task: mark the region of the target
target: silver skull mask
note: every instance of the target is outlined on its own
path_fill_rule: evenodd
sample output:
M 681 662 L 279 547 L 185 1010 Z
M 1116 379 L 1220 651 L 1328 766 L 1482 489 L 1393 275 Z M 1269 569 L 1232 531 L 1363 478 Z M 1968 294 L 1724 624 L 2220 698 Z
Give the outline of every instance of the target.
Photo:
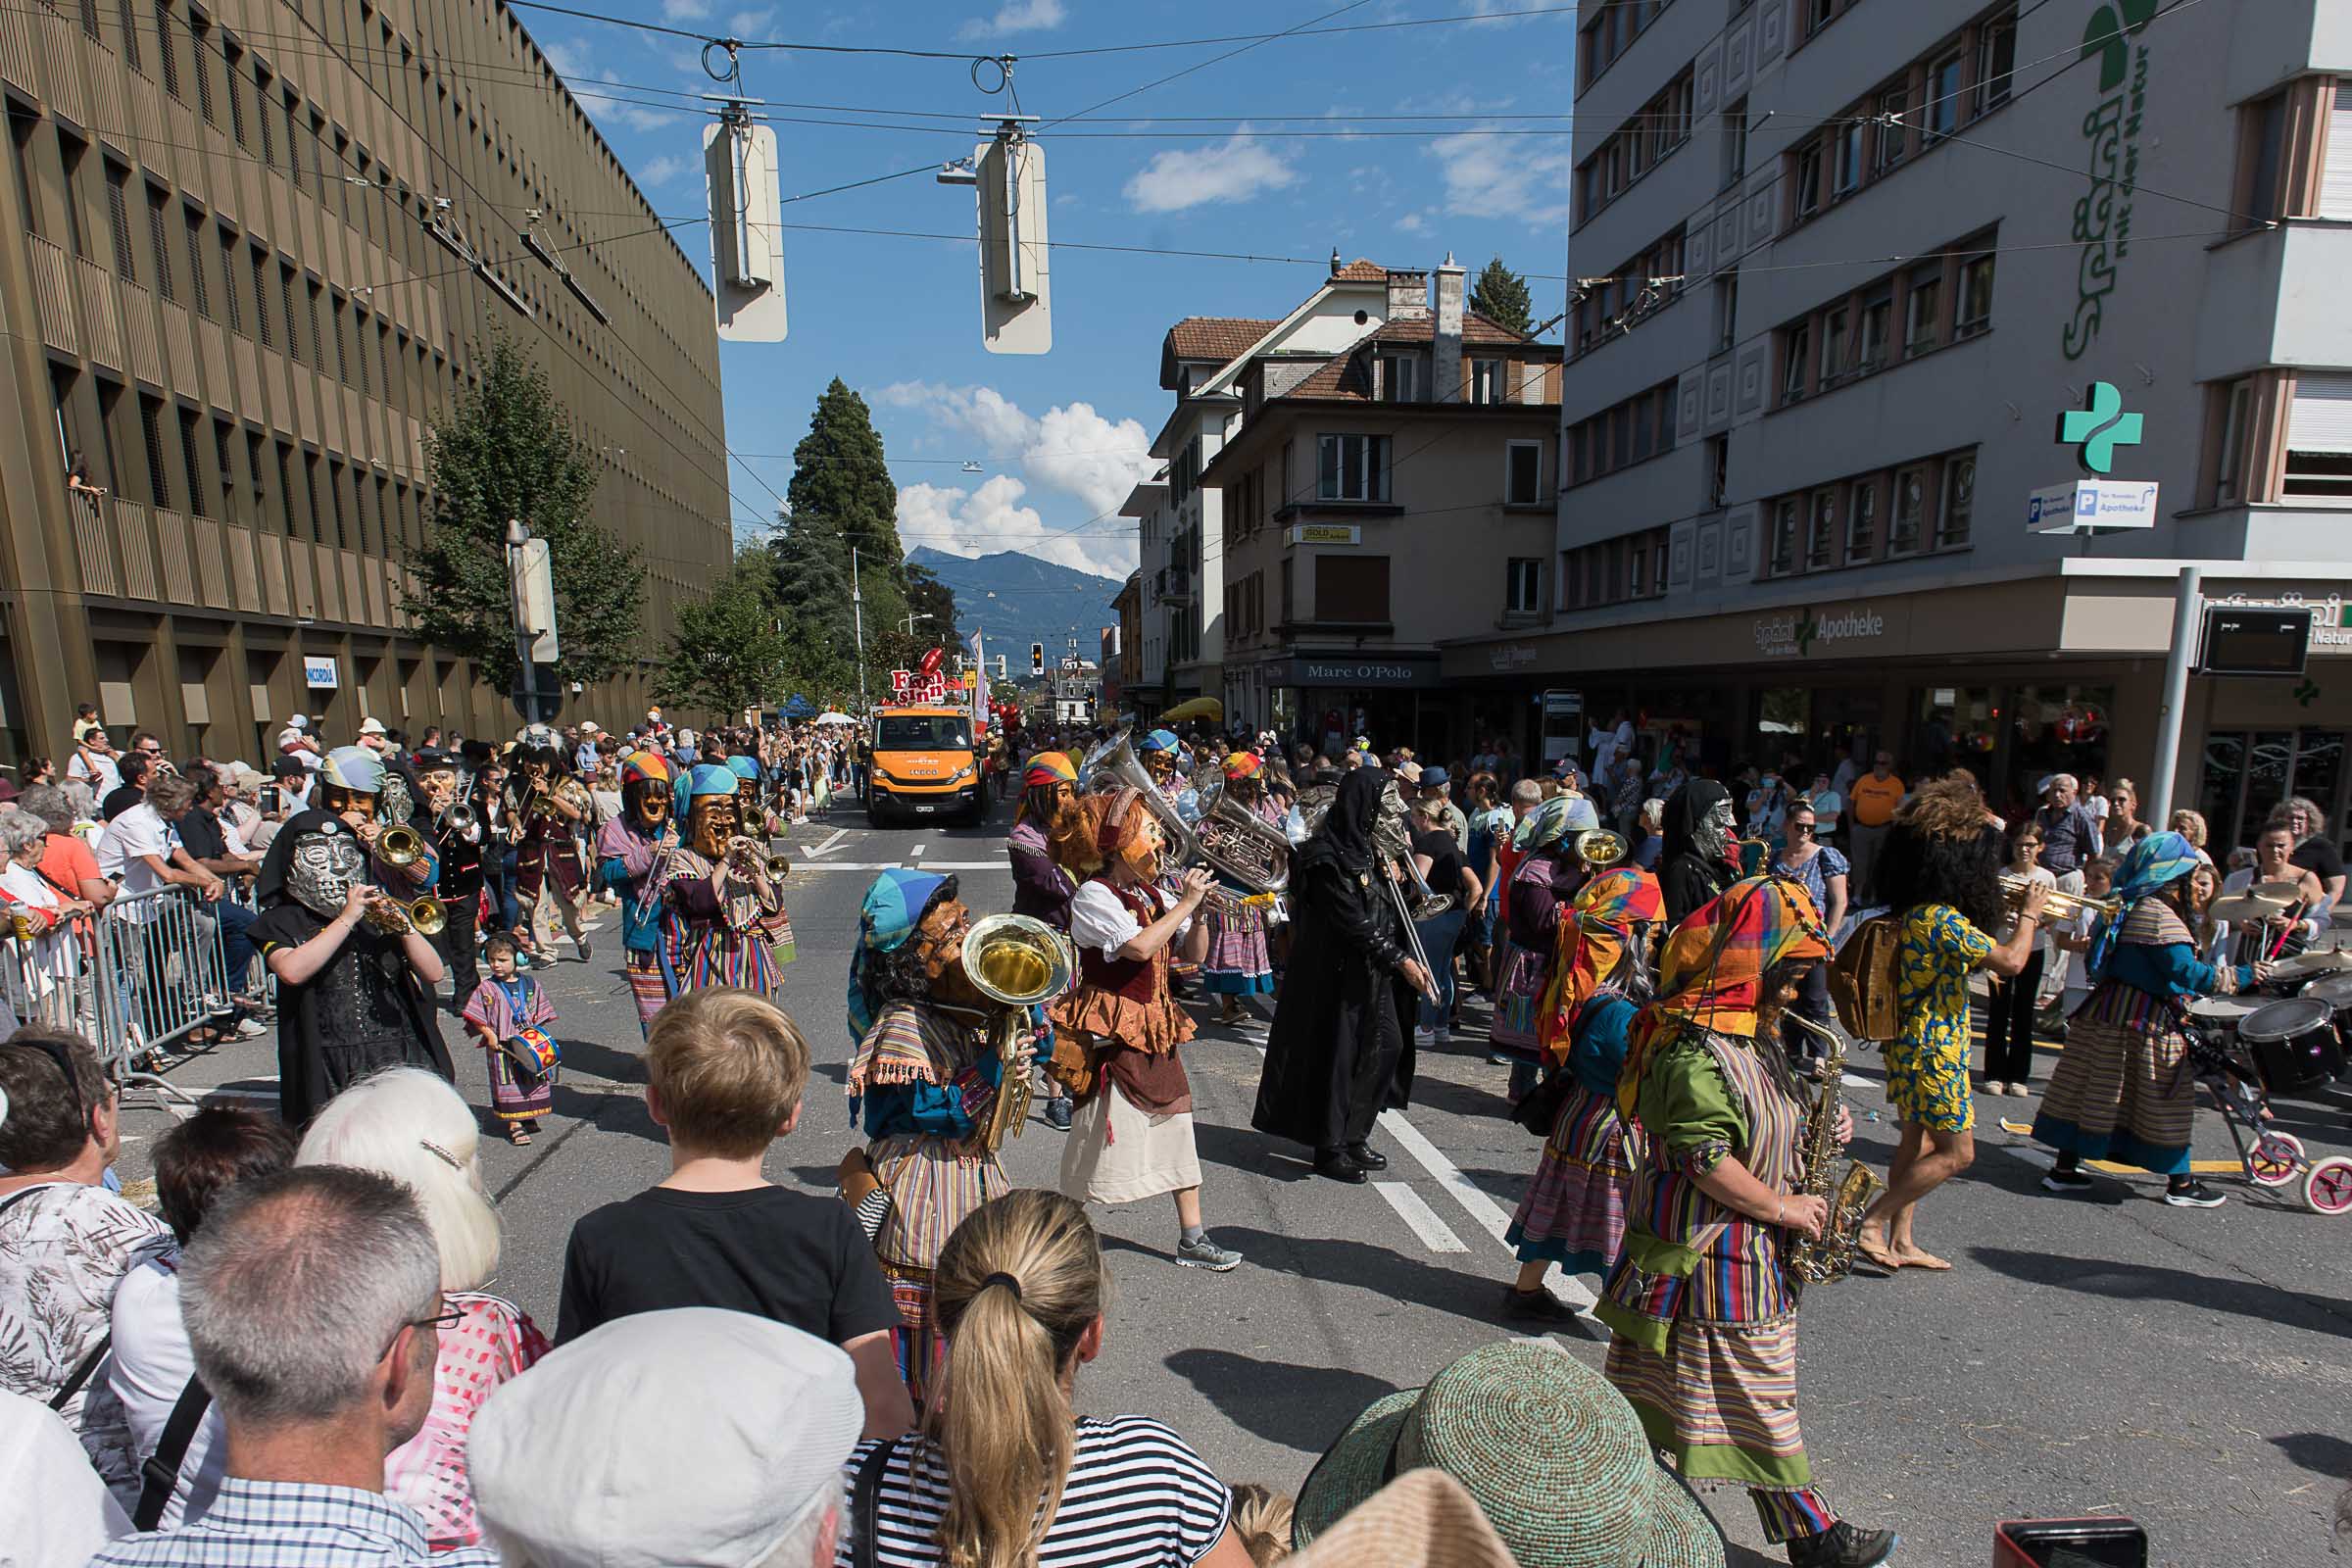
M 353 887 L 368 881 L 368 857 L 356 838 L 344 832 L 308 834 L 293 849 L 285 874 L 287 891 L 305 907 L 326 919 L 340 914 Z
M 1383 786 L 1369 835 L 1375 846 L 1388 855 L 1396 857 L 1410 855 L 1409 812 L 1395 781 L 1391 779 Z
M 1692 835 L 1695 846 L 1702 855 L 1717 858 L 1728 858 L 1734 852 L 1737 828 L 1734 809 L 1728 798 L 1716 802 L 1694 826 Z

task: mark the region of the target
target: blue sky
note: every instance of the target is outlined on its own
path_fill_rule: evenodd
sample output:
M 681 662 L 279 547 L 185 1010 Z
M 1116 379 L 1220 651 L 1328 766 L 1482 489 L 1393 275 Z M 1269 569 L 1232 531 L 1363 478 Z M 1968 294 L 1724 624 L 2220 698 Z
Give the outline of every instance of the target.
M 1330 251 L 1424 269 L 1450 250 L 1473 270 L 1496 253 L 1524 273 L 1562 273 L 1570 150 L 1564 119 L 1570 106 L 1572 13 L 1277 39 L 1217 62 L 1238 43 L 1021 61 L 1015 73 L 1022 110 L 1052 122 L 1192 66 L 1200 69 L 1045 132 L 1054 240 L 1309 258 L 1287 265 L 1056 249 L 1053 261 L 1054 352 L 1042 357 L 992 356 L 981 345 L 975 253 L 968 243 L 787 228 L 790 339 L 721 347 L 738 536 L 773 514 L 817 393 L 837 373 L 871 402 L 901 487 L 905 542 L 968 555 L 1014 548 L 1067 564 L 1121 575 L 1135 564 L 1133 523 L 1114 514 L 1171 405 L 1157 383 L 1159 342 L 1184 315 L 1278 317 L 1313 290 Z M 795 203 L 795 195 L 970 153 L 984 116 L 1005 113 L 1005 98 L 976 89 L 969 61 L 769 48 L 743 54 L 744 93 L 800 122 L 777 122 L 786 223 L 970 234 L 974 193 L 920 174 Z M 729 9 L 729 0 L 565 0 L 586 10 L 749 40 L 1014 55 L 1291 28 L 1466 17 L 1544 6 L 1546 0 L 1268 0 L 1161 9 L 1075 0 L 918 0 L 890 6 Z M 703 212 L 698 93 L 713 91 L 694 42 L 525 8 L 519 14 L 665 219 Z M 1561 310 L 1563 282 L 1532 281 L 1538 318 Z M 680 227 L 683 248 L 708 269 L 708 227 Z

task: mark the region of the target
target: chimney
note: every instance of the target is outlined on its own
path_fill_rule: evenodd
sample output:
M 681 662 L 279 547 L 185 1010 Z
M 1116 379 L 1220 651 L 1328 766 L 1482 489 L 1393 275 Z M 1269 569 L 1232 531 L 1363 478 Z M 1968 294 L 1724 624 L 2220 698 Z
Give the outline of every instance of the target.
M 1464 269 L 1457 264 L 1449 250 L 1443 264 L 1434 270 L 1433 389 L 1436 402 L 1459 402 L 1462 397 L 1462 337 L 1464 314 Z
M 1421 272 L 1392 270 L 1387 272 L 1387 318 L 1391 321 L 1424 318 L 1429 315 L 1427 275 Z

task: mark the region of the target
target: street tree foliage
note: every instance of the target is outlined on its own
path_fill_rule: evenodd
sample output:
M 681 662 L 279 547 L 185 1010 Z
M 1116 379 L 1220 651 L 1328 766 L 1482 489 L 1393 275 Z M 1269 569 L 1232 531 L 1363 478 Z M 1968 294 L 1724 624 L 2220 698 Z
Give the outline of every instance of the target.
M 588 508 L 599 478 L 591 451 L 577 436 L 546 374 L 506 336 L 499 335 L 478 361 L 479 380 L 424 436 L 432 504 L 422 546 L 408 554 L 417 584 L 402 601 L 424 641 L 468 658 L 493 686 L 511 689 L 518 673 L 505 535 L 509 518 L 518 518 L 550 544 L 561 652 L 558 679 L 594 683 L 619 674 L 638 658 L 644 591 L 640 555 L 595 526 Z
M 1477 277 L 1469 301 L 1471 309 L 1512 331 L 1525 334 L 1533 324 L 1531 296 L 1524 279 L 1510 269 L 1496 256 L 1489 262 Z
M 705 598 L 682 604 L 662 656 L 655 689 L 660 702 L 710 714 L 733 715 L 748 708 L 773 705 L 798 682 L 795 641 L 784 632 L 776 597 L 773 564 L 766 550 L 756 546 L 745 549 Z
M 897 489 L 890 477 L 884 448 L 863 399 L 836 377 L 818 400 L 808 434 L 795 449 L 796 467 L 767 556 L 774 600 L 796 680 L 802 688 L 849 694 L 858 690 L 857 640 L 852 589 L 853 564 L 862 598 L 867 692 L 887 696 L 890 669 L 912 666 L 933 646 L 956 646 L 954 592 L 923 567 L 908 565 L 895 525 Z

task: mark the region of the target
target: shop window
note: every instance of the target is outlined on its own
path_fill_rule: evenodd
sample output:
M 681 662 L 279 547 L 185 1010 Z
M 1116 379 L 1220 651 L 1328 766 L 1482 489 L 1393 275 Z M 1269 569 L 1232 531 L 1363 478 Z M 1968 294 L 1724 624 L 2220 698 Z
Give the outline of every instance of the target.
M 2072 773 L 2085 792 L 2096 779 L 2103 785 L 2114 782 L 2110 767 L 2111 717 L 2115 699 L 2115 687 L 2104 684 L 2055 684 L 2013 688 L 2007 695 L 2010 717 L 2004 797 L 1992 800 L 1994 809 L 2019 814 L 2040 804 L 2034 790 L 2041 779 L 2057 772 Z
M 1516 506 L 1539 505 L 1542 498 L 1542 444 L 1537 441 L 1511 441 L 1506 444 L 1506 469 L 1505 504 Z
M 1368 556 L 1349 553 L 1315 557 L 1315 619 L 1320 623 L 1358 624 L 1386 623 L 1390 618 L 1390 559 L 1385 556 Z

